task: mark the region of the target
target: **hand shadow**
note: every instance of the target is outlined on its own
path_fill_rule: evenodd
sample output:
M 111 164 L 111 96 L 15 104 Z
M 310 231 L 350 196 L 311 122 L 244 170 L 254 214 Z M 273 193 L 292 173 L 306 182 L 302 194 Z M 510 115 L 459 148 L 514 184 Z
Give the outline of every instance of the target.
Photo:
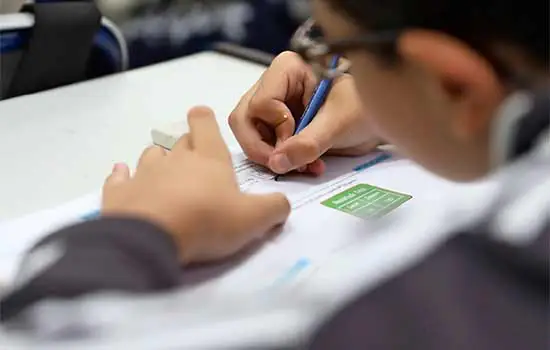
M 282 226 L 278 226 L 271 230 L 263 239 L 256 241 L 237 254 L 221 261 L 210 263 L 195 264 L 186 267 L 179 284 L 184 288 L 187 286 L 191 287 L 219 277 L 233 270 L 237 269 L 243 264 L 263 246 L 267 242 L 279 236 L 282 231 Z M 286 187 L 290 186 L 294 191 L 300 191 L 305 189 L 301 186 L 308 185 L 304 188 L 309 188 L 310 185 L 316 185 L 328 182 L 350 172 L 357 166 L 363 164 L 376 157 L 380 152 L 389 152 L 385 150 L 378 152 L 374 152 L 365 156 L 348 157 L 336 156 L 326 156 L 322 158 L 326 161 L 327 166 L 326 173 L 319 177 L 307 176 L 303 174 L 292 173 L 284 175 L 279 181 L 284 182 Z M 392 157 L 372 166 L 375 167 L 386 166 L 395 161 L 403 158 L 394 152 L 390 152 Z
M 363 156 L 324 156 L 321 158 L 325 161 L 326 168 L 325 172 L 319 176 L 314 176 L 310 174 L 305 174 L 293 172 L 280 176 L 277 181 L 286 185 L 292 186 L 293 184 L 300 185 L 318 185 L 329 182 L 339 177 L 349 173 L 355 168 L 360 165 L 367 164 L 379 156 L 388 156 L 389 158 L 376 162 L 364 169 L 372 167 L 374 168 L 403 159 L 403 157 L 396 153 L 388 150 L 378 150 Z
M 267 242 L 280 235 L 282 231 L 282 225 L 280 225 L 275 227 L 261 239 L 254 242 L 236 254 L 228 258 L 216 262 L 208 263 L 193 264 L 186 266 L 184 272 L 182 267 L 182 273 L 180 281 L 180 286 L 184 288 L 187 287 L 192 287 L 219 277 L 233 270 L 237 269 L 243 264 L 263 246 Z

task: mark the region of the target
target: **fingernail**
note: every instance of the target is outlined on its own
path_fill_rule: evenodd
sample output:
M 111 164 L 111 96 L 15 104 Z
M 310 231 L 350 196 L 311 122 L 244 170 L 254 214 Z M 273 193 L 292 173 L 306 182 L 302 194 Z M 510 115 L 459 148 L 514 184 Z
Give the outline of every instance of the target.
M 288 157 L 284 154 L 276 154 L 270 159 L 269 164 L 270 168 L 279 173 L 285 173 L 292 169 L 292 165 Z
M 115 163 L 113 167 L 113 170 L 111 171 L 115 172 L 119 170 L 120 170 L 125 167 L 125 164 L 123 163 Z
M 307 166 L 302 166 L 298 168 L 297 171 L 301 173 L 305 172 L 307 170 Z

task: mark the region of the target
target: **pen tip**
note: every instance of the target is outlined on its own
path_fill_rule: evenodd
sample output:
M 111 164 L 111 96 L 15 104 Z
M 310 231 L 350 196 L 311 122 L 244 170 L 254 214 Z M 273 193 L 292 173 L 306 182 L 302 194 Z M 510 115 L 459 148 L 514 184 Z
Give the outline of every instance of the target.
M 280 176 L 281 175 L 277 175 L 274 177 L 274 181 L 277 182 L 279 180 Z

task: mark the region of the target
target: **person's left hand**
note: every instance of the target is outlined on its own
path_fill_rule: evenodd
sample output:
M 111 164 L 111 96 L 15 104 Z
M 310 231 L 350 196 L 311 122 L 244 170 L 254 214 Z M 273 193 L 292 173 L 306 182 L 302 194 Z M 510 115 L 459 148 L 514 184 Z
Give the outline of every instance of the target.
M 256 195 L 241 193 L 234 172 L 230 154 L 219 132 L 213 112 L 209 108 L 199 107 L 189 111 L 188 118 L 190 132 L 179 140 L 170 153 L 159 147 L 150 147 L 143 153 L 134 176 L 130 176 L 128 167 L 124 165 L 117 165 L 105 184 L 103 192 L 102 215 L 142 218 L 156 224 L 166 230 L 174 238 L 183 262 L 200 262 L 223 258 L 232 255 L 256 240 L 262 237 L 275 226 L 283 223 L 289 215 L 290 205 L 283 194 Z

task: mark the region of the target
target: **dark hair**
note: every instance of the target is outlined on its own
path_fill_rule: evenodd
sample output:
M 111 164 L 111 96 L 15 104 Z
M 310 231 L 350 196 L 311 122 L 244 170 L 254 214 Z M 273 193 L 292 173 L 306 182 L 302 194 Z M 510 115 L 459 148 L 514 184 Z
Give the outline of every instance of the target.
M 446 33 L 463 41 L 479 52 L 491 62 L 500 74 L 504 68 L 500 65 L 492 49 L 494 44 L 501 44 L 510 45 L 524 51 L 528 57 L 547 69 L 549 64 L 549 0 L 543 0 L 379 0 L 324 0 L 334 9 L 348 16 L 359 26 L 368 30 L 399 30 L 407 28 L 418 28 L 438 30 Z

